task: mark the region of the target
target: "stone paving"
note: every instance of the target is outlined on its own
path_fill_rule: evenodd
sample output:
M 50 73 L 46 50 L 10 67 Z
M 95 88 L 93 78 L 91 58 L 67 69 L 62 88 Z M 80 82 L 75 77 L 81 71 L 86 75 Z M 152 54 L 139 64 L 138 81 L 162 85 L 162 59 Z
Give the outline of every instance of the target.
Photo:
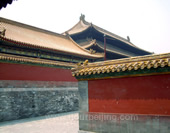
M 42 116 L 43 117 L 30 118 L 26 119 L 18 120 L 3 122 L 0 123 L 0 133 L 78 133 L 79 126 L 78 121 L 78 112 L 69 112 L 67 113 L 62 113 L 54 115 Z

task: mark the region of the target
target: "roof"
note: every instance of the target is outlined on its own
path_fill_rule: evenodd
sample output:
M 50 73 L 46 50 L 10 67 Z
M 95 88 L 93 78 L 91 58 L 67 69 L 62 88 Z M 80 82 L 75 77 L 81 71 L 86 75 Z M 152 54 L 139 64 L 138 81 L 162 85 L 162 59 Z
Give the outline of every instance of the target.
M 80 20 L 77 24 L 67 31 L 66 32 L 71 35 L 79 33 L 88 29 L 88 28 L 92 27 L 96 30 L 104 34 L 105 35 L 112 37 L 121 41 L 134 47 L 136 47 L 136 46 L 126 39 L 119 36 L 104 29 L 93 24 L 88 22 L 85 20 L 85 16 L 83 15 L 81 15 Z M 65 34 L 64 32 L 63 34 Z
M 27 45 L 31 47 L 37 47 L 41 49 L 48 49 L 53 50 L 57 52 L 60 52 L 75 55 L 87 57 L 92 58 L 99 58 L 103 57 L 103 54 L 91 54 L 89 51 L 82 48 L 68 36 L 61 35 L 56 33 L 41 29 L 31 26 L 17 22 L 3 18 L 0 18 L 0 28 L 1 32 L 4 28 L 5 31 L 5 34 L 0 36 L 1 40 L 23 45 Z
M 149 70 L 153 69 L 152 73 L 153 72 L 157 73 L 159 68 L 161 68 L 170 67 L 170 53 L 165 54 L 151 55 L 142 56 L 127 58 L 101 62 L 91 63 L 85 65 L 79 66 L 76 68 L 72 69 L 72 75 L 78 77 L 90 77 L 90 75 L 94 75 L 93 78 L 103 74 L 110 74 L 110 76 L 115 74 L 116 73 L 120 73 L 123 75 L 128 73 L 125 72 L 132 72 L 134 73 L 141 70 L 145 70 L 145 71 Z M 162 70 L 159 71 L 163 72 Z M 169 71 L 170 73 L 170 68 Z
M 124 55 L 128 55 L 125 57 L 135 56 L 139 56 L 152 54 L 154 54 L 150 52 L 140 48 L 131 43 L 129 37 L 126 39 L 108 31 L 100 27 L 86 21 L 84 15 L 81 15 L 79 22 L 74 26 L 63 34 L 64 35 L 69 35 L 83 48 L 89 49 L 85 47 L 88 46 L 89 46 L 89 41 L 91 41 L 96 38 L 96 42 L 104 49 L 104 34 L 105 36 L 105 41 L 107 45 L 106 49 L 110 51 L 110 52 L 114 54 L 115 53 L 119 54 L 121 56 L 122 54 Z M 110 59 L 115 59 L 111 57 L 115 57 L 116 56 L 110 56 Z M 123 57 L 116 57 L 118 58 L 122 58 Z

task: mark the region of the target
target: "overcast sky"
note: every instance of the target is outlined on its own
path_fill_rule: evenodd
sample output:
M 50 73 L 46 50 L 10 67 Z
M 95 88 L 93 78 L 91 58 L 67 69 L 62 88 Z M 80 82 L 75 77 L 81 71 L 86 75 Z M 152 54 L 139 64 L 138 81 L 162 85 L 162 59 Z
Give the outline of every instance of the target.
M 151 52 L 160 53 L 166 53 L 170 52 L 170 0 L 17 0 L 12 3 L 12 5 L 8 5 L 7 7 L 0 10 L 0 16 L 6 18 L 34 26 L 54 32 L 61 33 L 69 29 L 75 25 L 79 20 L 81 13 L 85 15 L 85 20 L 105 29 L 113 33 L 125 38 L 129 36 L 132 43 L 141 48 Z

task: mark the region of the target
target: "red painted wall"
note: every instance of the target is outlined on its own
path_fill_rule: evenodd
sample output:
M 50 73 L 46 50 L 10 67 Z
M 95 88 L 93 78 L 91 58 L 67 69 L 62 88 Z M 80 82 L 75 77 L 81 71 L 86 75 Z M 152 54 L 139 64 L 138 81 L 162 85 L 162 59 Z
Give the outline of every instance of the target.
M 27 80 L 44 81 L 71 81 L 75 82 L 77 81 L 71 74 L 71 70 L 66 69 L 54 68 L 47 67 L 35 66 L 20 64 L 2 63 L 0 63 L 0 80 Z
M 153 114 L 166 115 L 170 115 L 170 75 L 168 74 L 166 75 L 145 76 L 137 77 L 122 78 L 112 79 L 108 79 L 98 80 L 88 81 L 89 92 L 89 112 L 95 112 L 116 113 L 120 113 L 141 114 Z

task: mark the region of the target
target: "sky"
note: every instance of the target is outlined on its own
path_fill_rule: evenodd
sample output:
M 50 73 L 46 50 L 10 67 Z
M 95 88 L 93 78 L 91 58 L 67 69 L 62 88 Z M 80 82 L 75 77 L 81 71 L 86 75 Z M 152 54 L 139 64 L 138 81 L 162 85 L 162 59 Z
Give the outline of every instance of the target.
M 169 53 L 170 51 L 170 0 L 16 0 L 18 1 L 13 1 L 13 3 L 5 8 L 0 9 L 0 17 L 2 17 L 23 23 L 44 29 L 58 33 L 62 33 L 73 27 L 79 20 L 80 15 L 83 14 L 85 15 L 85 20 L 92 23 L 113 33 L 125 38 L 129 36 L 132 43 L 138 47 L 157 54 L 162 53 Z

